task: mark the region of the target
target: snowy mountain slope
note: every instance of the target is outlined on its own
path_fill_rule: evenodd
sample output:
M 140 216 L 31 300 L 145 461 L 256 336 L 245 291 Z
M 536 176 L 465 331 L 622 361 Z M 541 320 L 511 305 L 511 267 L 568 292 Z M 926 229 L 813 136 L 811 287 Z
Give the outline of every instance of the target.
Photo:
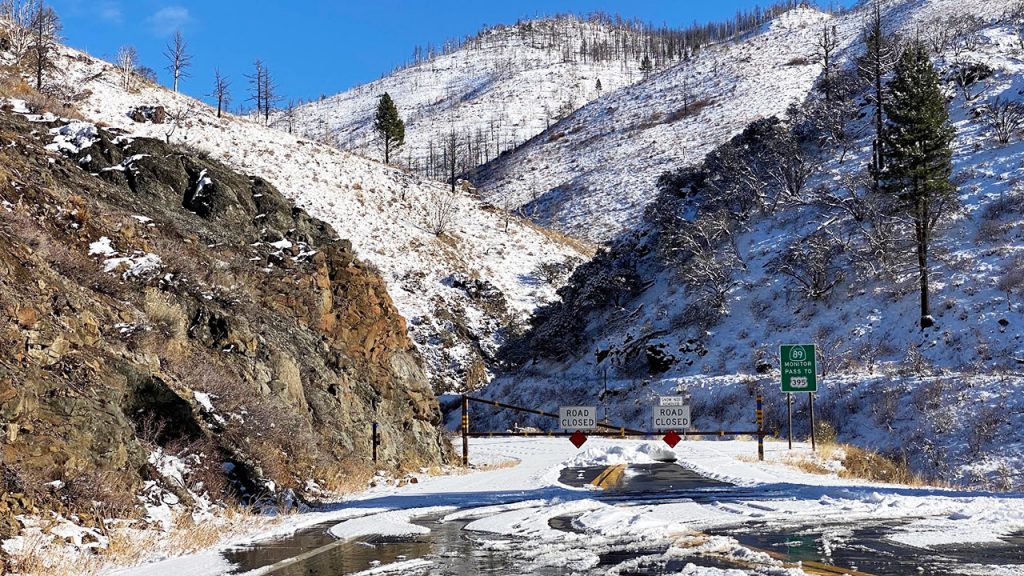
M 484 196 L 503 206 L 519 207 L 537 221 L 593 241 L 608 240 L 634 222 L 655 195 L 654 180 L 666 169 L 700 161 L 709 150 L 741 131 L 752 119 L 784 114 L 790 104 L 802 101 L 820 76 L 817 42 L 825 24 L 836 27 L 840 55 L 856 46 L 869 9 L 866 4 L 834 18 L 810 8 L 795 8 L 741 41 L 709 47 L 692 59 L 591 103 L 511 153 L 501 157 L 482 168 L 475 182 Z M 967 3 L 950 0 L 890 0 L 882 3 L 886 27 L 911 36 L 933 25 L 939 19 L 966 13 L 988 19 L 1000 16 L 1013 2 Z
M 297 108 L 298 133 L 335 144 L 344 149 L 371 157 L 381 157 L 371 127 L 378 97 L 386 92 L 392 96 L 406 122 L 406 143 L 398 161 L 419 171 L 425 171 L 432 143 L 436 154 L 440 154 L 442 136 L 453 130 L 479 139 L 477 165 L 543 131 L 559 117 L 600 96 L 626 86 L 642 78 L 636 62 L 616 59 L 596 62 L 578 56 L 584 39 L 612 42 L 628 32 L 604 23 L 569 16 L 533 21 L 487 30 L 482 36 L 459 49 L 397 71 L 381 79 Z M 549 37 L 553 35 L 568 37 L 564 46 L 554 46 Z
M 667 168 L 698 161 L 712 148 L 735 134 L 753 119 L 783 113 L 788 105 L 803 99 L 817 78 L 821 68 L 813 63 L 817 36 L 831 16 L 810 8 L 797 8 L 775 19 L 764 31 L 741 41 L 705 48 L 690 62 L 681 63 L 642 82 L 610 94 L 585 107 L 521 147 L 482 168 L 477 184 L 485 196 L 502 205 L 519 206 L 536 220 L 594 241 L 606 240 L 633 222 L 652 198 L 653 178 Z
M 568 311 L 567 317 L 585 315 L 582 328 L 567 331 L 557 341 L 575 343 L 562 354 L 538 353 L 519 372 L 495 382 L 485 393 L 519 404 L 549 410 L 561 404 L 608 403 L 614 418 L 645 427 L 648 403 L 655 395 L 680 392 L 691 397 L 697 426 L 711 428 L 751 423 L 750 396 L 757 387 L 766 392 L 768 426 L 784 432 L 785 405 L 776 381 L 779 344 L 815 341 L 821 350 L 826 385 L 819 396 L 819 414 L 834 426 L 840 438 L 908 459 L 919 469 L 957 482 L 1006 488 L 1022 485 L 1019 471 L 1024 451 L 1018 431 L 1022 421 L 1020 360 L 1024 357 L 1024 320 L 1013 273 L 1020 268 L 1024 146 L 1019 131 L 1008 144 L 999 144 L 978 108 L 998 96 L 1019 101 L 1023 92 L 1019 23 L 1000 20 L 983 25 L 977 47 L 945 52 L 935 61 L 950 97 L 950 111 L 957 133 L 954 149 L 954 171 L 963 211 L 952 218 L 933 246 L 932 303 L 938 327 L 924 332 L 918 328 L 917 276 L 911 266 L 896 273 L 895 280 L 871 271 L 871 258 L 858 264 L 849 251 L 858 249 L 858 224 L 852 216 L 810 200 L 754 218 L 738 228 L 732 240 L 738 259 L 735 275 L 724 296 L 723 315 L 710 318 L 697 308 L 701 295 L 685 283 L 682 273 L 659 257 L 657 232 L 650 220 L 618 238 L 607 257 L 589 268 L 575 280 L 581 301 L 633 273 L 636 281 L 597 309 Z M 827 270 L 840 281 L 829 296 L 816 301 L 801 294 L 799 283 L 772 268 L 780 255 L 807 248 L 806 239 L 825 230 L 844 243 Z M 845 160 L 828 155 L 805 189 L 814 193 L 864 194 L 859 184 L 871 153 L 870 106 L 861 104 L 859 117 L 850 123 L 849 132 L 860 135 Z M 993 69 L 992 76 L 974 86 L 969 102 L 948 76 L 955 61 L 982 62 Z M 899 5 L 891 28 L 931 21 L 950 5 L 945 2 L 912 2 Z M 959 3 L 959 9 L 1001 15 L 1011 4 Z M 542 328 L 559 335 L 558 314 Z M 667 201 L 648 215 L 679 208 Z M 806 431 L 806 415 L 799 415 L 797 429 Z M 912 254 L 912 246 L 894 248 Z M 606 374 L 609 393 L 602 393 Z
M 409 321 L 409 332 L 427 358 L 438 389 L 455 388 L 487 378 L 483 361 L 502 339 L 504 326 L 519 322 L 540 303 L 555 297 L 550 274 L 540 275 L 541 267 L 580 258 L 587 248 L 494 209 L 462 191 L 450 198 L 445 186 L 360 157 L 270 129 L 242 118 L 217 118 L 214 110 L 196 100 L 142 82 L 131 92 L 123 89 L 118 72 L 112 65 L 71 49 L 61 51 L 63 82 L 81 91 L 78 109 L 87 119 L 137 135 L 165 138 L 191 146 L 240 171 L 265 178 L 312 215 L 331 223 L 342 237 L 350 239 L 359 257 L 379 267 L 400 313 Z M 440 205 L 450 222 L 444 236 L 433 234 Z M 162 124 L 145 119 L 139 110 L 151 115 L 157 107 L 167 114 Z

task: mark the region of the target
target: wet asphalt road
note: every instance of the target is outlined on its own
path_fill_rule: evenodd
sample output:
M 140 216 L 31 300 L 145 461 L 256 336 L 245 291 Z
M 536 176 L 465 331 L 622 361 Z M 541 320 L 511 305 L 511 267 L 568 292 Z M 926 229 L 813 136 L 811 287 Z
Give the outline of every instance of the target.
M 400 538 L 366 538 L 338 543 L 327 532 L 333 523 L 306 529 L 290 538 L 235 550 L 225 556 L 239 567 L 236 573 L 275 566 L 269 573 L 278 576 L 320 576 L 350 574 L 394 562 L 420 558 L 430 561 L 429 569 L 414 574 L 484 574 L 507 575 L 530 573 L 546 576 L 563 576 L 571 574 L 604 574 L 610 567 L 649 555 L 656 557 L 666 551 L 671 543 L 625 541 L 602 554 L 599 565 L 583 572 L 557 567 L 531 568 L 527 573 L 515 556 L 517 540 L 463 530 L 468 521 L 441 523 L 438 518 L 422 518 L 415 523 L 430 528 L 430 535 Z M 850 527 L 822 524 L 749 523 L 711 533 L 735 538 L 744 546 L 765 552 L 793 566 L 800 562 L 808 574 L 871 576 L 951 576 L 986 573 L 965 570 L 966 565 L 1003 564 L 1013 573 L 1013 566 L 1024 566 L 1024 534 L 1008 539 L 1005 545 L 981 547 L 949 547 L 944 550 L 924 550 L 894 543 L 885 537 L 899 528 L 900 520 Z M 715 502 L 728 500 L 767 499 L 777 496 L 761 490 L 740 487 L 704 477 L 673 462 L 563 469 L 559 481 L 567 486 L 600 488 L 592 496 L 624 507 L 669 501 Z M 717 568 L 741 568 L 719 558 L 686 557 L 665 562 L 655 562 L 627 574 L 652 575 L 676 573 L 688 563 Z M 573 515 L 551 519 L 551 528 L 574 533 Z M 841 546 L 834 541 L 837 529 L 845 533 Z M 494 545 L 499 540 L 511 546 Z

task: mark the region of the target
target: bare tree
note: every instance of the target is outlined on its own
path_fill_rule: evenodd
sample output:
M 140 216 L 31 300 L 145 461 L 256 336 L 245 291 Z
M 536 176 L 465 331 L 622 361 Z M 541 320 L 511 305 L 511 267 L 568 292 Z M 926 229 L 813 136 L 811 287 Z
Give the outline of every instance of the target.
M 263 96 L 263 108 L 262 112 L 264 125 L 269 125 L 271 114 L 282 98 L 277 92 L 278 86 L 272 79 L 268 66 L 264 65 L 263 70 L 262 90 Z
M 254 63 L 254 75 L 246 75 L 250 88 L 251 97 L 247 100 L 255 104 L 256 115 L 258 120 L 264 107 L 264 84 L 265 66 L 261 59 L 257 59 Z
M 458 213 L 458 195 L 453 191 L 433 187 L 428 195 L 425 216 L 427 229 L 438 237 L 447 234 Z
M 32 27 L 33 17 L 37 9 L 35 0 L 4 0 L 0 5 L 0 19 L 8 21 L 7 37 L 10 51 L 18 63 L 22 63 L 29 54 L 33 44 L 33 32 Z
M 830 26 L 826 24 L 823 28 L 822 32 L 817 41 L 817 55 L 823 69 L 822 80 L 822 87 L 824 91 L 826 101 L 831 103 L 833 96 L 833 92 L 832 88 L 833 80 L 834 54 L 839 46 L 839 41 L 837 35 L 837 27 L 834 25 Z
M 997 288 L 1006 295 L 1007 305 L 1008 311 L 1012 310 L 1013 301 L 1011 297 L 1015 294 L 1020 295 L 1024 290 L 1024 261 L 1019 257 L 1005 263 L 1001 274 L 997 280 Z
M 282 119 L 286 126 L 289 134 L 293 134 L 297 120 L 297 107 L 294 100 L 289 99 L 287 104 L 283 111 Z
M 165 49 L 164 54 L 168 61 L 166 70 L 171 73 L 173 80 L 173 88 L 174 92 L 178 92 L 179 82 L 180 78 L 186 78 L 190 77 L 189 68 L 191 67 L 192 57 L 188 52 L 188 46 L 181 31 L 177 30 L 171 43 Z
M 116 59 L 116 63 L 121 79 L 121 85 L 124 90 L 129 92 L 133 90 L 134 78 L 138 64 L 137 50 L 132 46 L 123 46 L 118 51 Z
M 445 175 L 450 185 L 452 194 L 456 192 L 456 179 L 458 172 L 459 164 L 459 160 L 462 154 L 462 148 L 458 136 L 453 125 L 448 134 L 445 136 L 443 146 L 443 159 L 445 167 Z
M 997 141 L 1001 144 L 1009 143 L 1013 135 L 1019 131 L 1024 123 L 1024 104 L 1018 101 L 1007 99 L 997 96 L 979 109 L 996 136 Z
M 187 103 L 172 109 L 168 110 L 164 133 L 166 142 L 170 144 L 173 136 L 180 130 L 184 130 L 190 127 L 192 119 L 197 116 L 197 110 L 195 106 L 195 100 L 188 99 Z
M 974 101 L 981 93 L 975 94 L 972 89 L 975 85 L 991 76 L 993 72 L 986 64 L 966 61 L 955 61 L 951 68 L 951 76 L 954 82 L 960 90 L 965 100 L 965 104 Z
M 215 69 L 214 90 L 212 95 L 217 101 L 217 114 L 218 118 L 222 117 L 223 110 L 229 105 L 231 100 L 230 91 L 230 82 L 223 76 L 218 68 Z
M 874 184 L 878 185 L 880 171 L 884 168 L 885 163 L 880 144 L 882 134 L 884 130 L 884 110 L 886 102 L 885 77 L 893 68 L 897 59 L 898 40 L 884 30 L 879 0 L 875 0 L 869 22 L 863 32 L 863 40 L 866 52 L 857 59 L 858 71 L 866 83 L 870 85 L 869 99 L 875 108 L 874 122 L 876 134 L 873 153 L 873 159 L 870 166 Z
M 681 221 L 664 232 L 662 251 L 668 261 L 674 265 L 679 276 L 695 294 L 697 304 L 709 310 L 723 310 L 726 303 L 726 296 L 736 285 L 735 273 L 744 267 L 736 248 L 731 219 L 726 209 L 701 215 L 692 222 Z
M 36 80 L 36 90 L 43 90 L 44 75 L 48 71 L 56 68 L 53 54 L 59 41 L 59 36 L 61 29 L 61 23 L 55 11 L 40 0 L 34 7 L 30 21 L 32 37 L 32 42 L 30 53 L 32 60 L 32 66 Z
M 840 259 L 844 251 L 844 245 L 823 230 L 798 241 L 791 245 L 781 254 L 769 263 L 767 269 L 771 272 L 788 278 L 795 291 L 801 293 L 810 300 L 820 299 L 828 295 L 845 277 L 845 265 Z
M 800 201 L 805 187 L 817 167 L 813 157 L 792 134 L 787 131 L 783 136 L 777 139 L 769 161 L 767 165 L 767 175 L 775 181 L 779 192 L 771 208 L 780 201 Z

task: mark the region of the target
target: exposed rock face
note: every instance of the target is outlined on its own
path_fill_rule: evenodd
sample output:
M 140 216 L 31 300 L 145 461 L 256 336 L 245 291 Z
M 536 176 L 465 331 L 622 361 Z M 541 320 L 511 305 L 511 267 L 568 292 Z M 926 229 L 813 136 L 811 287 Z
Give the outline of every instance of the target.
M 370 471 L 372 404 L 378 402 L 384 462 L 399 468 L 443 463 L 451 451 L 439 430 L 438 405 L 382 280 L 355 259 L 351 246 L 326 225 L 294 207 L 266 182 L 237 174 L 219 164 L 152 140 L 119 140 L 104 131 L 62 153 L 47 151 L 52 125 L 30 124 L 19 116 L 0 111 L 0 363 L 0 418 L 4 475 L 10 487 L 37 492 L 32 496 L 73 509 L 93 499 L 124 504 L 119 513 L 131 513 L 144 479 L 161 479 L 147 460 L 154 449 L 200 455 L 203 465 L 184 487 L 226 496 L 281 488 L 302 489 L 308 479 L 339 486 Z M 44 489 L 45 482 L 63 481 L 63 488 Z M 225 467 L 232 475 L 219 486 Z

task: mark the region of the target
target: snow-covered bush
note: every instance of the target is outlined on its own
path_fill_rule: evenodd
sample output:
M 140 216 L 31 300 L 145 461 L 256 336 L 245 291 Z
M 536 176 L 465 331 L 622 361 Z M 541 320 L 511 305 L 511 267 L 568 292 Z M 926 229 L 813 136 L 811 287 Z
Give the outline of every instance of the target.
M 844 258 L 845 245 L 825 228 L 809 236 L 795 241 L 769 263 L 768 268 L 770 272 L 783 276 L 787 281 L 788 291 L 797 292 L 811 300 L 818 300 L 825 297 L 844 280 L 848 266 Z
M 998 143 L 1003 144 L 1009 143 L 1012 137 L 1018 133 L 1024 124 L 1024 104 L 1018 101 L 997 96 L 981 107 L 980 111 L 995 136 Z

